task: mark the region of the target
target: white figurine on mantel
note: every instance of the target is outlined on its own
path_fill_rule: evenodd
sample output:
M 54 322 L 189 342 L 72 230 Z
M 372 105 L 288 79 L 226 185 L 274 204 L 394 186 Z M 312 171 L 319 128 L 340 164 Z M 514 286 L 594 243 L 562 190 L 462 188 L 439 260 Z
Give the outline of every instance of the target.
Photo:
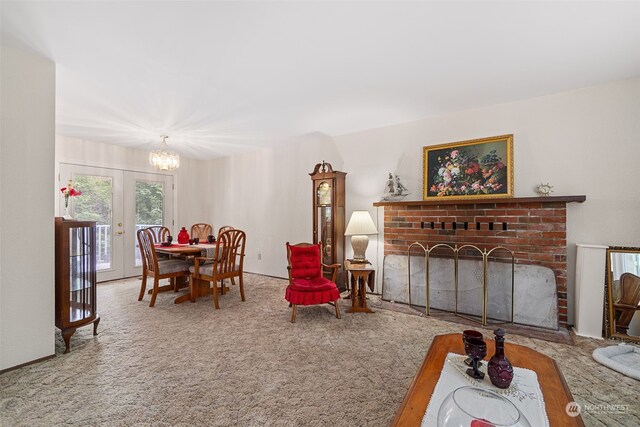
M 536 190 L 540 197 L 541 196 L 549 196 L 551 192 L 553 192 L 552 188 L 554 187 L 549 184 L 550 183 L 545 184 L 541 184 L 537 186 Z
M 389 172 L 384 193 L 381 200 L 384 201 L 397 201 L 401 200 L 408 195 L 407 189 L 401 182 L 399 176 Z

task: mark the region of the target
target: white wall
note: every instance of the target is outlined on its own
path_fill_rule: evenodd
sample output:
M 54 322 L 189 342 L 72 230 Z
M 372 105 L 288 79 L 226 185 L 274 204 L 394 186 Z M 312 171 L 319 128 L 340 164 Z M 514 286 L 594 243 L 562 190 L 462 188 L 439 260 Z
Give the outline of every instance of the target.
M 149 151 L 134 149 L 113 145 L 60 136 L 56 136 L 55 147 L 55 161 L 56 165 L 55 180 L 57 184 L 57 170 L 60 162 L 92 166 L 114 168 L 132 171 L 158 173 L 148 162 Z M 174 232 L 176 236 L 180 226 L 186 226 L 188 230 L 192 224 L 200 222 L 207 222 L 211 219 L 205 215 L 205 203 L 207 191 L 209 184 L 206 179 L 206 163 L 199 160 L 181 157 L 180 161 L 181 165 L 178 169 L 170 174 L 174 176 L 175 194 L 174 212 L 175 222 Z M 56 200 L 56 206 L 59 202 L 59 196 Z M 55 212 L 59 212 L 57 205 Z
M 407 199 L 421 200 L 422 182 L 422 146 L 514 133 L 515 193 L 516 197 L 535 196 L 535 185 L 547 181 L 555 186 L 553 195 L 587 195 L 587 201 L 582 204 L 569 204 L 568 211 L 569 320 L 572 315 L 572 299 L 575 258 L 575 242 L 640 247 L 640 222 L 636 219 L 640 208 L 640 169 L 637 165 L 640 152 L 640 78 L 512 103 L 499 105 L 331 138 L 309 138 L 300 145 L 289 144 L 273 149 L 211 161 L 210 180 L 216 184 L 213 190 L 215 205 L 206 205 L 215 220 L 247 228 L 247 270 L 277 276 L 286 276 L 284 241 L 310 240 L 311 228 L 310 172 L 315 164 L 323 159 L 333 163 L 334 168 L 347 172 L 347 220 L 354 209 L 370 209 L 376 222 L 378 216 L 372 203 L 379 200 L 389 171 L 399 173 L 412 194 Z M 380 274 L 382 241 L 370 243 L 367 255 L 377 254 L 376 263 Z M 263 252 L 262 262 L 257 260 L 257 251 Z M 351 253 L 347 241 L 347 256 Z
M 55 188 L 51 180 L 54 169 L 55 98 L 55 64 L 49 60 L 2 45 L 0 49 L 1 61 L 0 221 L 0 370 L 54 354 L 54 225 L 53 216 Z
M 314 134 L 290 144 L 282 145 L 275 148 L 255 151 L 247 154 L 210 161 L 207 180 L 213 185 L 206 207 L 216 229 L 223 225 L 231 225 L 247 232 L 247 243 L 245 263 L 245 270 L 275 276 L 286 277 L 286 241 L 293 243 L 312 241 L 311 179 L 308 175 L 316 164 L 324 160 L 332 164 L 335 170 L 343 170 L 341 158 L 333 141 L 324 135 Z M 262 260 L 258 260 L 258 254 L 262 255 Z

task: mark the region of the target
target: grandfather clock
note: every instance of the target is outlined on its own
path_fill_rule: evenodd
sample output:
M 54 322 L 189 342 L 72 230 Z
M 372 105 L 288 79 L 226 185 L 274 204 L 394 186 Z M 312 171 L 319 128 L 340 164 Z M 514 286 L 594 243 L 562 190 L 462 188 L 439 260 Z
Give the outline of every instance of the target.
M 345 251 L 345 185 L 346 173 L 332 170 L 332 165 L 323 161 L 315 166 L 314 170 L 310 174 L 313 185 L 312 191 L 313 207 L 313 242 L 323 241 L 322 263 L 327 264 L 343 264 Z M 346 273 L 342 269 L 338 271 L 337 285 L 341 291 L 346 290 Z M 330 274 L 326 271 L 326 276 L 330 279 Z

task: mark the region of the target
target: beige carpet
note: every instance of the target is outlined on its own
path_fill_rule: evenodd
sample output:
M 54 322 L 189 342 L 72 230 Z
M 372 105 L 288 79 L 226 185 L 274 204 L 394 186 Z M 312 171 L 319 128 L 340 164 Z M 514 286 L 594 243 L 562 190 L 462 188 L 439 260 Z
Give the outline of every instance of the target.
M 221 310 L 213 310 L 211 296 L 192 304 L 173 305 L 174 293 L 160 294 L 155 308 L 148 308 L 149 296 L 142 303 L 136 300 L 140 283 L 137 278 L 98 285 L 99 311 L 102 318 L 97 338 L 91 335 L 91 327 L 80 328 L 72 339 L 72 352 L 64 356 L 61 336 L 57 333 L 57 358 L 1 375 L 1 426 L 232 426 L 386 426 L 390 423 L 425 355 L 434 335 L 461 331 L 462 325 L 380 309 L 374 314 L 344 314 L 348 301 L 342 301 L 343 319 L 337 320 L 330 305 L 298 309 L 298 323 L 289 323 L 290 310 L 283 298 L 286 281 L 249 274 L 246 278 L 247 302 L 241 303 L 237 286 L 221 299 Z M 610 344 L 602 341 L 577 339 L 577 347 L 508 335 L 508 340 L 528 346 L 556 358 L 578 403 L 630 405 L 627 414 L 613 414 L 600 411 L 582 412 L 587 426 L 640 425 L 639 395 L 640 383 L 596 363 L 590 356 L 594 348 Z

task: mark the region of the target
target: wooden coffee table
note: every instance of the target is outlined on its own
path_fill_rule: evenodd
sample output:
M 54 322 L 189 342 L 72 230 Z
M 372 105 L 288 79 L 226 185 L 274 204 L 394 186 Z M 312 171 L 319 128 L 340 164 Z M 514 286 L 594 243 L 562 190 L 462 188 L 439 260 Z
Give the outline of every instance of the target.
M 451 352 L 465 354 L 461 334 L 436 335 L 431 345 L 420 369 L 410 386 L 392 424 L 394 426 L 420 426 L 430 399 L 440 375 L 447 354 Z M 514 366 L 530 369 L 536 372 L 544 398 L 547 415 L 551 426 L 584 426 L 581 416 L 569 417 L 565 410 L 567 404 L 574 400 L 555 361 L 549 357 L 529 348 L 515 344 L 505 343 L 505 354 Z M 487 347 L 487 360 L 494 354 L 495 350 L 494 340 L 486 339 Z

